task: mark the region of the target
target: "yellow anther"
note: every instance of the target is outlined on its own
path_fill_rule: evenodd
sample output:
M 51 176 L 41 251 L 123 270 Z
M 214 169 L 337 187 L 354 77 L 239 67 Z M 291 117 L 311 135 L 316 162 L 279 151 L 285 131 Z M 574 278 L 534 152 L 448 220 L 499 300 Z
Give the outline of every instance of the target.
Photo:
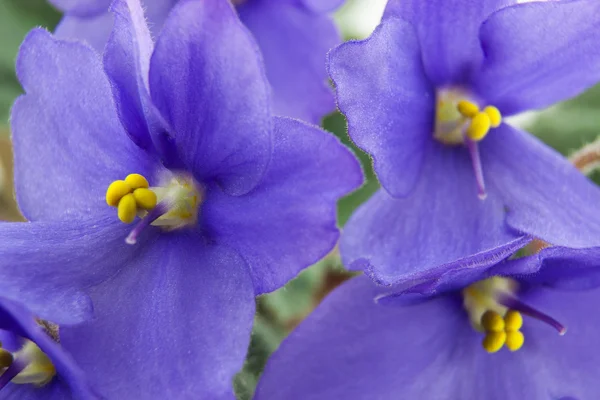
M 523 333 L 517 330 L 518 331 L 510 331 L 506 333 L 506 338 L 505 343 L 507 348 L 511 351 L 516 351 L 520 349 L 523 345 L 524 343 L 524 337 Z
M 505 322 L 502 318 L 497 312 L 491 310 L 487 310 L 483 315 L 481 319 L 481 324 L 483 328 L 484 328 L 486 332 L 500 332 L 504 331 L 505 327 Z
M 146 188 L 137 188 L 133 193 L 137 207 L 147 210 L 151 210 L 156 206 L 157 202 L 157 197 L 155 193 L 151 190 Z
M 119 201 L 118 206 L 118 218 L 124 223 L 128 224 L 133 222 L 136 216 L 137 212 L 137 207 L 135 198 L 133 194 L 127 194 Z
M 474 141 L 480 141 L 486 136 L 489 131 L 491 124 L 490 118 L 487 114 L 483 112 L 479 112 L 473 117 L 469 126 L 466 131 L 467 136 Z
M 458 101 L 457 108 L 459 112 L 459 113 L 465 117 L 469 118 L 473 118 L 479 111 L 479 107 L 475 104 L 469 101 L 465 100 Z
M 494 353 L 500 350 L 505 343 L 507 336 L 506 332 L 502 331 L 500 332 L 493 332 L 487 333 L 482 342 L 483 348 L 489 353 Z
M 523 319 L 521 314 L 517 311 L 513 310 L 508 310 L 504 317 L 505 327 L 505 331 L 518 331 L 522 327 L 523 323 Z
M 121 199 L 126 195 L 130 193 L 132 189 L 129 184 L 122 180 L 118 180 L 111 183 L 108 188 L 106 194 L 106 201 L 109 206 L 116 207 Z
M 492 128 L 496 128 L 501 124 L 502 120 L 502 116 L 500 112 L 497 107 L 491 106 L 486 106 L 483 111 L 487 114 L 490 120 L 490 124 Z
M 130 174 L 125 178 L 125 182 L 133 189 L 144 188 L 149 188 L 149 184 L 145 177 L 139 174 Z

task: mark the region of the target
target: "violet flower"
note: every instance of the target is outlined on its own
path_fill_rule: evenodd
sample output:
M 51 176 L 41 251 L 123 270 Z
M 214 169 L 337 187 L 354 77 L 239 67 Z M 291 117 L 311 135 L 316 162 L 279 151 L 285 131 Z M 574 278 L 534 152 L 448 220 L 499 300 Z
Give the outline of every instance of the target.
M 325 58 L 328 50 L 340 43 L 341 39 L 329 14 L 342 4 L 343 0 L 233 0 L 240 18 L 253 35 L 261 50 L 265 62 L 267 76 L 273 89 L 275 114 L 299 118 L 316 124 L 320 123 L 322 117 L 335 109 L 333 94 L 329 86 L 325 65 Z M 56 29 L 57 36 L 61 38 L 73 38 L 86 40 L 102 54 L 112 27 L 113 19 L 108 10 L 111 0 L 49 0 L 58 8 L 67 14 Z M 150 29 L 154 37 L 158 35 L 172 7 L 176 4 L 178 0 L 144 0 L 143 4 Z
M 72 398 L 89 399 L 97 399 L 101 398 L 90 387 L 84 374 L 68 354 L 63 350 L 58 342 L 59 330 L 58 326 L 36 318 L 24 307 L 11 301 L 0 299 L 0 396 L 4 399 L 68 399 Z
M 383 21 L 369 39 L 344 44 L 330 53 L 330 73 L 336 85 L 339 107 L 348 119 L 349 133 L 356 143 L 372 155 L 375 168 L 383 188 L 356 212 L 346 226 L 341 244 L 341 252 L 345 264 L 355 269 L 364 269 L 381 284 L 393 284 L 408 280 L 426 279 L 449 268 L 471 263 L 494 262 L 520 247 L 520 235 L 527 234 L 555 245 L 576 248 L 592 247 L 600 245 L 600 221 L 596 206 L 600 200 L 600 190 L 557 153 L 530 135 L 502 122 L 504 118 L 525 110 L 542 108 L 575 95 L 600 80 L 600 3 L 594 0 L 548 1 L 520 4 L 500 9 L 507 0 L 390 0 Z
M 360 184 L 363 176 L 354 157 L 334 136 L 299 121 L 271 116 L 269 91 L 256 47 L 226 0 L 190 0 L 177 3 L 154 46 L 144 21 L 141 5 L 135 0 L 118 0 L 112 5 L 116 24 L 104 54 L 104 67 L 95 51 L 78 41 L 60 41 L 39 28 L 30 33 L 23 44 L 17 62 L 17 72 L 26 94 L 17 100 L 12 112 L 17 201 L 29 223 L 0 223 L 0 292 L 9 299 L 21 299 L 38 317 L 61 324 L 60 342 L 92 378 L 100 393 L 109 398 L 231 398 L 233 376 L 243 364 L 252 326 L 256 295 L 281 287 L 302 269 L 323 257 L 335 246 L 339 233 L 336 224 L 336 200 Z M 86 321 L 91 309 L 85 293 L 93 299 L 95 318 Z
M 598 263 L 575 269 L 556 269 L 534 256 L 500 263 L 489 268 L 465 268 L 442 278 L 442 282 L 429 282 L 436 294 L 388 294 L 390 289 L 379 287 L 363 276 L 356 277 L 335 290 L 281 345 L 268 362 L 258 386 L 255 400 L 272 399 L 394 399 L 398 398 L 519 400 L 524 399 L 595 399 L 600 395 L 596 367 L 600 361 L 600 349 L 596 345 L 600 314 L 596 313 L 600 295 L 598 286 L 590 290 L 564 290 L 567 281 L 571 289 L 581 289 L 587 286 L 589 276 L 598 274 Z M 561 253 L 561 249 L 555 249 L 555 257 Z

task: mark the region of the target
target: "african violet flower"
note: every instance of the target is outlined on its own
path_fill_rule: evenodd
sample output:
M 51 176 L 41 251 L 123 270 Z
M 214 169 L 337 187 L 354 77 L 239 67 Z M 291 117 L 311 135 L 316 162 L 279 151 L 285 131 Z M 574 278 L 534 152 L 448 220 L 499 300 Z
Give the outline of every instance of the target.
M 155 45 L 151 41 L 139 2 L 119 0 L 112 5 L 116 23 L 101 64 L 96 52 L 82 42 L 58 40 L 42 29 L 35 30 L 26 38 L 17 60 L 17 72 L 26 94 L 15 103 L 12 114 L 17 200 L 28 223 L 0 224 L 0 292 L 11 299 L 21 298 L 40 317 L 60 324 L 60 342 L 90 375 L 99 391 L 108 398 L 231 398 L 232 376 L 241 367 L 247 348 L 254 312 L 254 296 L 277 288 L 330 251 L 337 241 L 336 199 L 361 183 L 361 171 L 352 154 L 331 135 L 299 121 L 271 116 L 268 86 L 254 44 L 226 0 L 188 0 L 176 4 Z M 95 317 L 75 326 L 61 325 L 83 321 L 90 312 L 84 293 L 91 294 Z
M 99 398 L 89 386 L 83 373 L 68 354 L 61 348 L 58 342 L 58 326 L 36 318 L 20 304 L 0 298 L 0 396 L 4 399 L 72 399 L 71 393 L 75 398 L 92 399 Z
M 347 43 L 330 52 L 329 69 L 336 86 L 340 109 L 348 117 L 349 133 L 358 145 L 371 154 L 383 189 L 359 209 L 347 224 L 340 249 L 346 265 L 365 269 L 380 283 L 389 284 L 422 279 L 463 263 L 489 263 L 515 251 L 521 234 L 528 234 L 553 244 L 575 248 L 597 246 L 600 242 L 600 222 L 596 206 L 600 200 L 600 191 L 561 156 L 530 135 L 502 122 L 503 118 L 530 109 L 539 109 L 577 94 L 600 79 L 600 3 L 594 0 L 552 1 L 517 4 L 495 11 L 505 5 L 505 0 L 390 0 L 381 24 L 368 40 Z
M 325 66 L 325 58 L 328 50 L 340 43 L 340 38 L 331 18 L 328 14 L 341 5 L 344 0 L 232 0 L 242 21 L 251 32 L 259 45 L 265 62 L 267 76 L 274 93 L 274 114 L 299 118 L 314 123 L 319 123 L 324 115 L 334 110 L 335 106 L 332 92 L 329 86 Z M 66 14 L 56 30 L 57 37 L 68 38 L 85 39 L 102 53 L 112 28 L 113 20 L 108 10 L 111 0 L 49 0 Z M 170 11 L 178 0 L 144 0 L 143 3 L 149 26 L 154 36 L 158 35 Z
M 379 287 L 363 276 L 352 279 L 333 292 L 282 344 L 266 365 L 255 399 L 395 399 L 399 398 L 516 400 L 525 399 L 596 399 L 600 394 L 596 368 L 600 360 L 600 350 L 597 345 L 597 328 L 600 323 L 597 305 L 600 300 L 600 288 L 580 291 L 559 290 L 568 281 L 572 290 L 587 285 L 589 274 L 598 274 L 598 263 L 575 269 L 558 269 L 548 263 L 549 257 L 540 266 L 540 258 L 534 256 L 497 264 L 489 268 L 468 268 L 450 273 L 438 282 L 429 282 L 436 291 L 436 295 L 408 294 L 394 296 L 386 295 L 390 289 Z M 555 256 L 560 256 L 562 249 L 554 249 Z

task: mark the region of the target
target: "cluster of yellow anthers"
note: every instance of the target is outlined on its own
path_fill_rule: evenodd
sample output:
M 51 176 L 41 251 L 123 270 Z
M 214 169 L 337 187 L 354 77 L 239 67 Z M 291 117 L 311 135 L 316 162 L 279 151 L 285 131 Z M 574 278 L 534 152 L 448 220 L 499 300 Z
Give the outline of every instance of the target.
M 460 100 L 457 105 L 458 112 L 465 118 L 470 119 L 470 123 L 466 131 L 466 135 L 473 141 L 480 141 L 486 136 L 490 129 L 498 127 L 502 121 L 502 116 L 499 110 L 493 106 L 486 106 L 483 111 L 480 111 L 478 106 L 474 103 L 466 100 Z
M 118 218 L 124 223 L 128 224 L 133 222 L 138 212 L 138 209 L 145 210 L 151 210 L 157 205 L 157 197 L 155 193 L 149 189 L 149 184 L 145 177 L 139 174 L 130 174 L 123 180 L 117 180 L 111 183 L 108 188 L 106 194 L 106 201 L 108 205 L 118 209 Z
M 481 319 L 481 324 L 486 333 L 482 343 L 485 350 L 490 353 L 494 353 L 498 351 L 505 345 L 511 351 L 519 350 L 524 345 L 524 336 L 520 329 L 523 324 L 523 320 L 522 316 L 518 311 L 512 310 L 508 310 L 503 318 L 495 311 L 488 310 L 483 315 Z

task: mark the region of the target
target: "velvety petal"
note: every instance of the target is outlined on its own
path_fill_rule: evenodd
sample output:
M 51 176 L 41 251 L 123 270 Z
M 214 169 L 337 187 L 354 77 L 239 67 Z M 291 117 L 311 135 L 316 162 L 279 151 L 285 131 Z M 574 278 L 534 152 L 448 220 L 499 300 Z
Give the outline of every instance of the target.
M 527 301 L 546 312 L 571 324 L 567 335 L 560 336 L 548 326 L 526 318 L 523 329 L 525 343 L 522 349 L 513 353 L 504 349 L 495 354 L 488 354 L 481 347 L 482 335 L 472 328 L 462 307 L 460 297 L 440 297 L 410 306 L 380 306 L 372 301 L 379 291 L 366 278 L 358 277 L 336 290 L 286 339 L 267 364 L 257 390 L 256 400 L 279 398 L 293 399 L 396 399 L 400 393 L 403 398 L 509 400 L 559 398 L 566 396 L 582 399 L 597 398 L 598 392 L 595 366 L 600 360 L 600 351 L 594 346 L 599 317 L 594 308 L 600 298 L 600 291 L 586 292 L 554 292 L 539 289 L 527 297 Z
M 93 47 L 99 54 L 103 53 L 108 39 L 112 30 L 114 19 L 112 14 L 108 12 L 104 12 L 97 15 L 86 17 L 80 17 L 72 15 L 65 15 L 55 29 L 55 34 L 57 38 L 62 39 L 83 40 Z
M 79 16 L 92 16 L 107 11 L 112 1 L 113 0 L 49 0 L 50 3 L 60 10 L 66 13 Z
M 415 28 L 418 35 L 422 50 L 422 59 L 429 78 L 438 86 L 451 84 L 455 85 L 468 83 L 479 67 L 484 57 L 478 38 L 478 34 L 481 24 L 490 14 L 504 6 L 516 2 L 514 0 L 389 0 L 383 17 L 399 17 L 411 23 Z
M 61 399 L 71 398 L 70 392 L 74 394 L 76 398 L 85 399 L 99 399 L 93 391 L 85 375 L 68 353 L 43 330 L 31 313 L 20 305 L 3 299 L 0 303 L 0 329 L 8 330 L 21 337 L 30 339 L 49 357 L 57 371 L 57 376 L 49 386 L 40 388 L 29 385 L 22 385 L 10 384 L 2 390 L 2 398 L 17 399 Z
M 503 197 L 508 210 L 507 215 L 507 223 L 515 229 L 541 239 L 554 245 L 578 248 L 600 246 L 600 215 L 596 206 L 600 201 L 600 189 L 582 174 L 563 157 L 531 135 L 503 124 L 482 141 L 480 146 L 484 171 L 489 185 L 494 186 L 499 196 Z
M 109 82 L 103 72 L 99 58 L 92 49 L 80 43 L 55 40 L 48 32 L 37 28 L 29 34 L 22 45 L 17 62 L 17 73 L 26 93 L 16 101 L 12 111 L 11 122 L 15 155 L 15 183 L 18 203 L 23 214 L 28 220 L 76 218 L 106 209 L 105 190 L 111 182 L 133 172 L 149 175 L 149 162 L 146 155 L 129 140 L 118 120 L 111 95 Z
M 37 316 L 59 323 L 76 323 L 89 317 L 92 311 L 88 297 L 80 293 L 85 287 L 95 284 L 115 274 L 123 264 L 135 255 L 140 247 L 127 245 L 124 240 L 130 227 L 119 222 L 114 214 L 95 219 L 76 219 L 57 222 L 7 223 L 0 224 L 0 291 L 3 297 L 26 304 Z
M 298 118 L 318 125 L 325 115 L 335 110 L 333 92 L 329 84 L 325 64 L 326 53 L 342 41 L 332 20 L 328 15 L 310 10 L 300 6 L 294 2 L 276 1 L 248 1 L 237 8 L 241 20 L 252 33 L 260 48 L 264 59 L 267 77 L 273 88 L 275 114 Z
M 246 265 L 236 253 L 224 247 L 210 247 L 203 244 L 202 239 L 190 233 L 164 234 L 111 280 L 93 290 L 96 319 L 73 327 L 61 327 L 61 344 L 70 351 L 101 393 L 108 399 L 199 399 L 234 399 L 232 385 L 233 375 L 242 367 L 249 342 L 254 312 L 254 293 Z
M 418 40 L 411 25 L 396 18 L 387 18 L 369 38 L 363 41 L 350 41 L 329 52 L 329 71 L 336 87 L 339 109 L 347 116 L 349 134 L 357 145 L 373 156 L 374 167 L 383 186 L 392 196 L 402 197 L 410 193 L 419 176 L 423 160 L 425 142 L 432 136 L 434 117 L 435 94 L 423 71 Z
M 200 181 L 215 180 L 229 193 L 238 195 L 248 192 L 259 182 L 266 169 L 271 153 L 271 138 L 272 124 L 270 110 L 269 88 L 262 67 L 258 49 L 236 15 L 230 4 L 222 0 L 193 0 L 179 2 L 172 11 L 157 41 L 150 68 L 150 86 L 152 99 L 173 130 L 173 136 L 184 163 L 192 170 Z
M 147 149 L 151 148 L 152 143 L 148 124 L 152 122 L 154 108 L 151 103 L 148 84 L 149 75 L 150 59 L 154 46 L 150 32 L 144 18 L 144 13 L 139 0 L 115 0 L 111 6 L 111 11 L 115 17 L 114 27 L 106 48 L 103 59 L 106 73 L 110 80 L 118 112 L 122 123 L 131 138 L 141 147 Z M 147 115 L 151 121 L 147 122 Z
M 384 191 L 380 191 L 358 209 L 346 225 L 342 237 L 340 250 L 345 266 L 356 269 L 366 269 L 381 284 L 394 284 L 402 282 L 418 283 L 423 280 L 434 280 L 450 269 L 479 266 L 485 268 L 509 256 L 525 244 L 518 234 L 510 230 L 504 222 L 506 216 L 502 199 L 490 186 L 486 200 L 478 199 L 474 175 L 466 149 L 445 147 L 431 139 L 420 180 L 411 195 L 403 199 L 394 199 Z
M 600 48 L 596 45 L 600 40 L 600 3 L 595 0 L 573 0 L 569 1 L 543 1 L 516 5 L 502 10 L 491 16 L 481 27 L 481 41 L 486 56 L 482 70 L 477 79 L 476 90 L 487 102 L 496 106 L 506 115 L 513 114 L 530 109 L 540 109 L 577 95 L 600 80 Z
M 208 196 L 202 208 L 202 224 L 216 242 L 225 243 L 238 250 L 250 266 L 257 294 L 273 291 L 294 277 L 304 268 L 315 263 L 331 251 L 337 242 L 339 234 L 336 222 L 336 205 L 339 198 L 362 185 L 362 172 L 353 154 L 332 135 L 312 126 L 288 118 L 275 118 L 274 151 L 268 172 L 263 180 L 254 190 L 243 196 L 229 196 L 217 188 L 208 192 Z

